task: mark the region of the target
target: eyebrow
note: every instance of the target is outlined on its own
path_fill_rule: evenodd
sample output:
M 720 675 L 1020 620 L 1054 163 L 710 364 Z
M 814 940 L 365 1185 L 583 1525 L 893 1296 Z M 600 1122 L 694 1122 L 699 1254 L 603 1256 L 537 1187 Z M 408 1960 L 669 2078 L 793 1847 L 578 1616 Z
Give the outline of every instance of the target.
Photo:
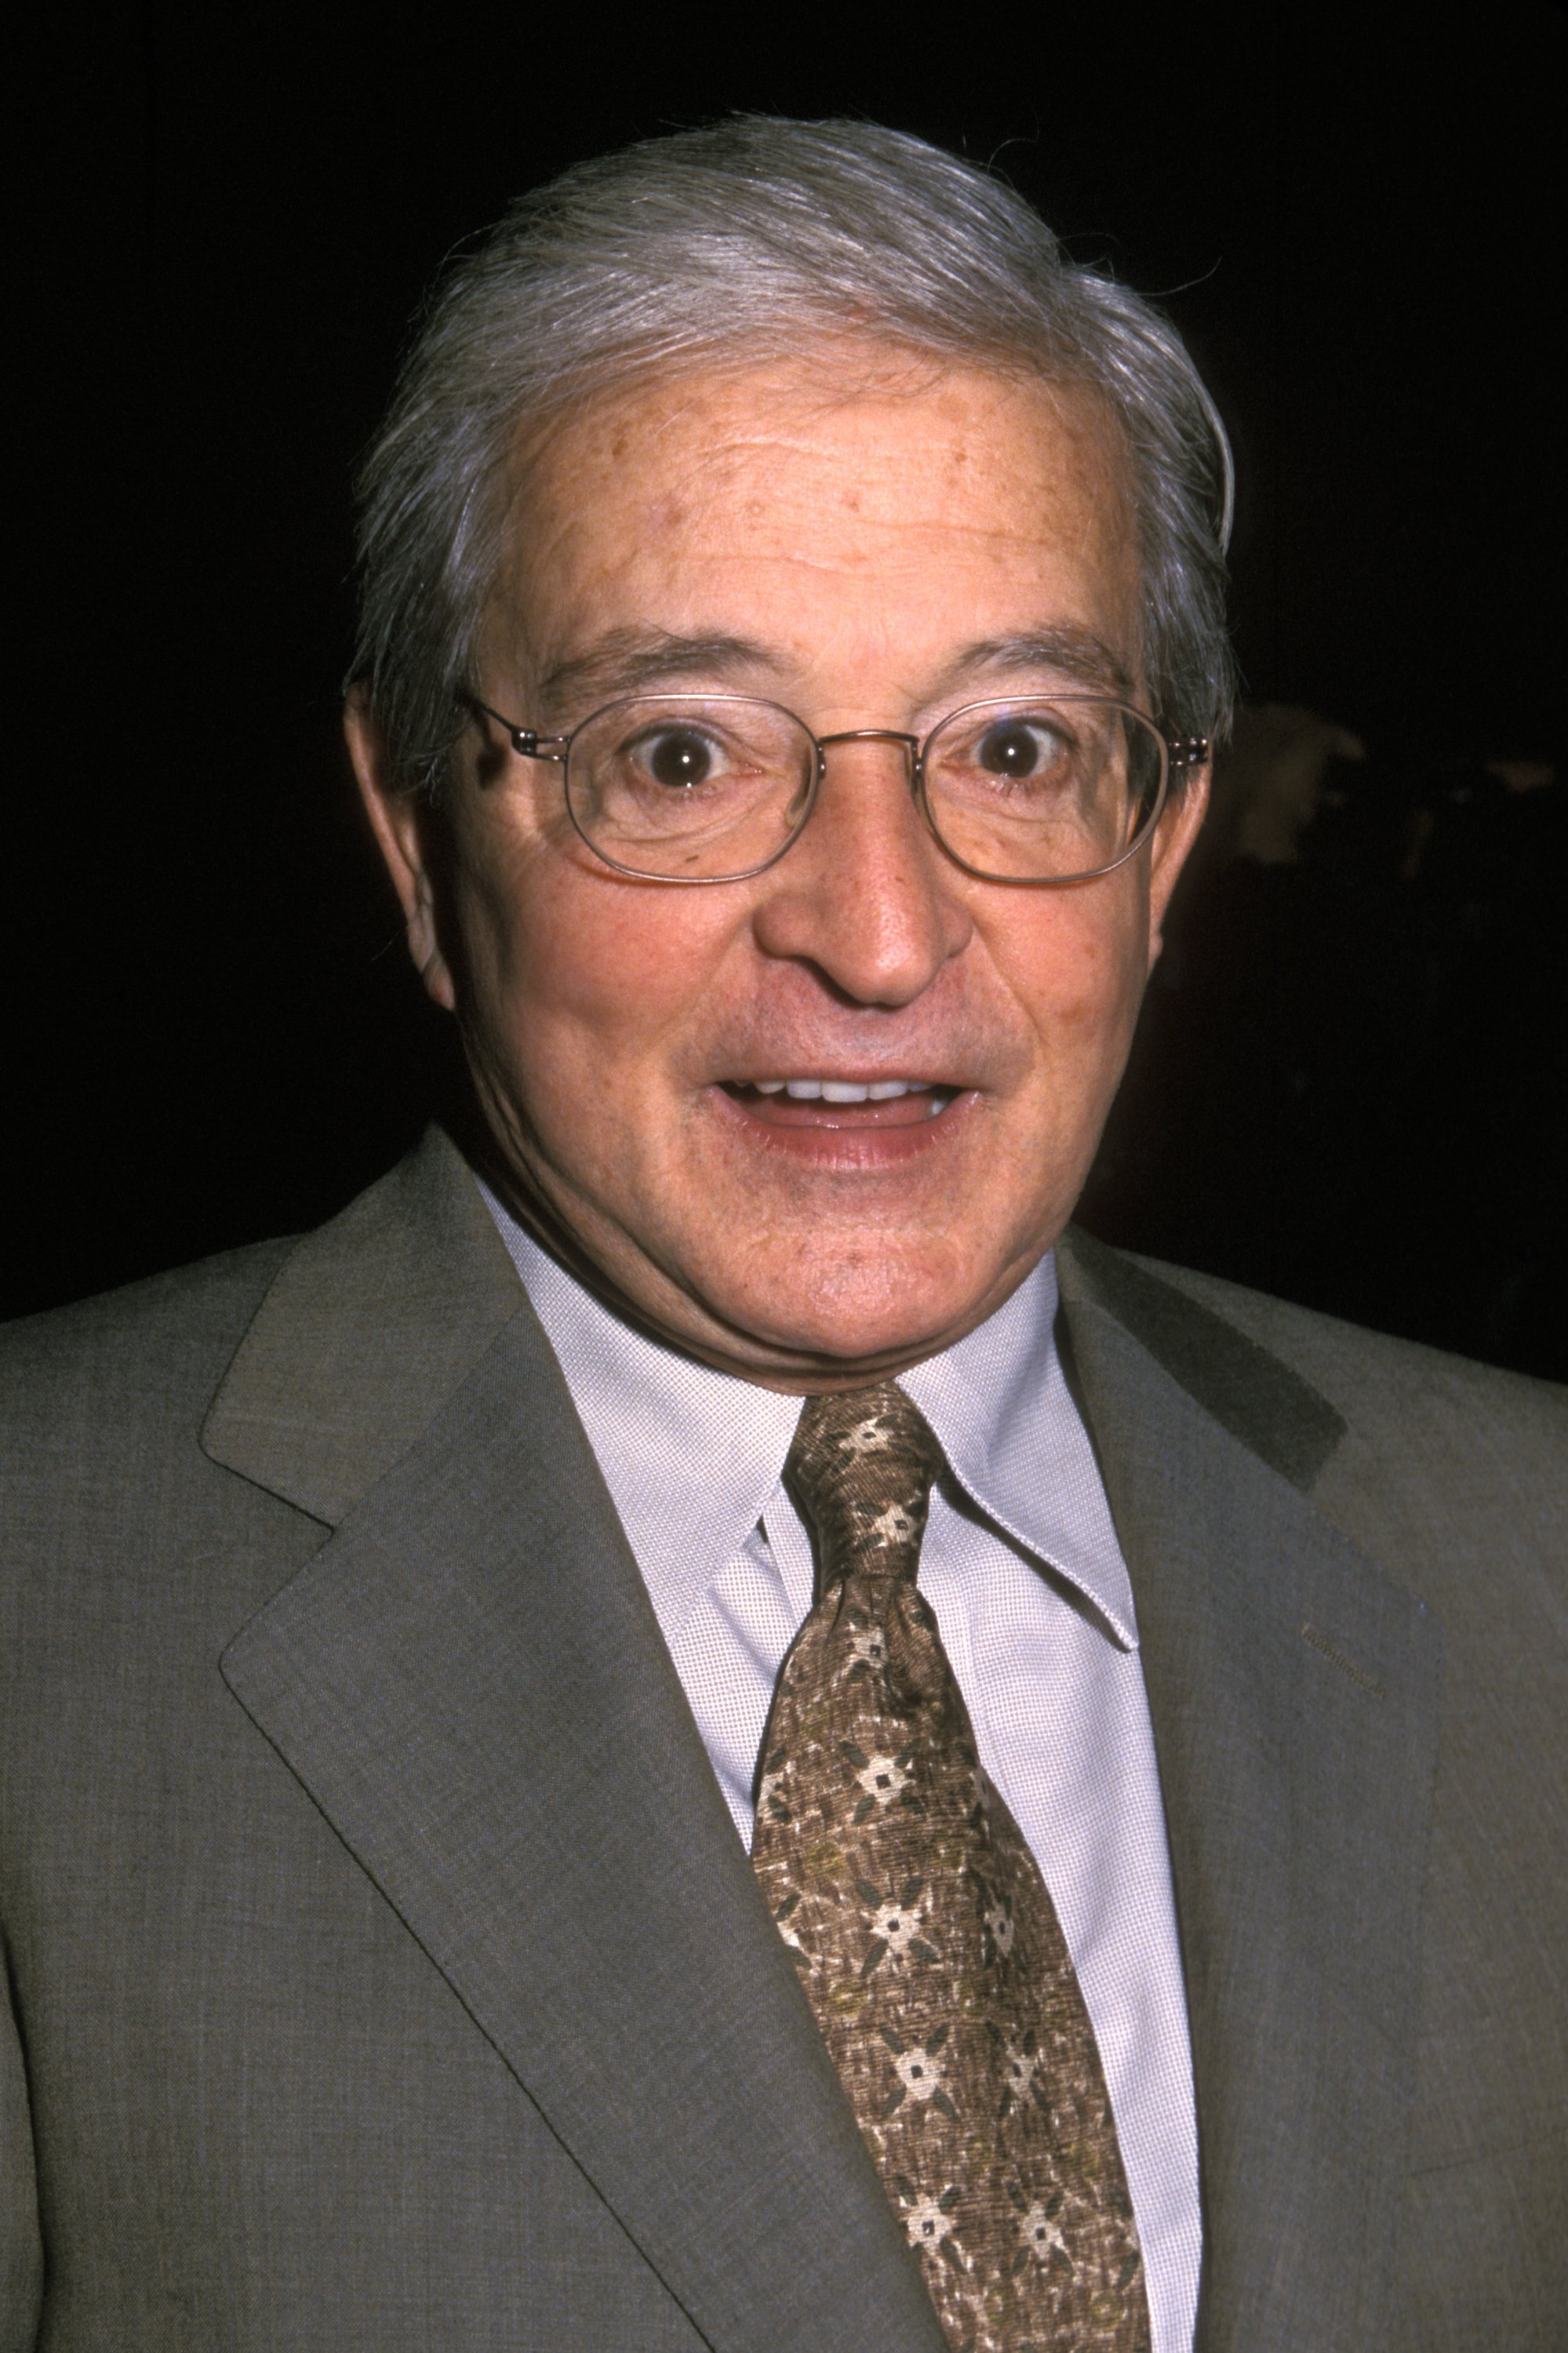
M 689 680 L 704 682 L 755 681 L 759 671 L 778 679 L 793 672 L 797 665 L 758 642 L 725 633 L 687 635 L 662 629 L 621 627 L 546 668 L 538 681 L 537 700 L 542 718 Z M 970 683 L 1047 672 L 1098 692 L 1130 698 L 1136 690 L 1133 675 L 1113 650 L 1091 630 L 1064 623 L 971 642 L 947 664 L 924 699 L 927 704 Z
M 687 679 L 729 681 L 761 670 L 780 673 L 787 667 L 778 655 L 751 641 L 726 634 L 685 635 L 661 629 L 627 627 L 611 630 L 581 651 L 546 667 L 538 681 L 538 699 L 548 715 L 585 703 L 600 702 Z
M 1136 691 L 1136 681 L 1124 661 L 1094 632 L 1071 623 L 975 641 L 962 650 L 948 667 L 933 690 L 939 694 L 975 678 L 1001 678 L 1047 671 L 1096 691 L 1130 699 Z

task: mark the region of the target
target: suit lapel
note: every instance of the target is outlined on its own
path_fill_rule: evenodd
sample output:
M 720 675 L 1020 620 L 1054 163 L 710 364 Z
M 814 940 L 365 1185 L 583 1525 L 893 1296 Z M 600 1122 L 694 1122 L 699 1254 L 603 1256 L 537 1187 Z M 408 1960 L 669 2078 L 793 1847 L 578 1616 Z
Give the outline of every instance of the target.
M 285 1271 L 215 1407 L 205 1441 L 216 1457 L 340 1525 L 312 1563 L 233 1640 L 222 1663 L 229 1684 L 441 1972 L 708 2343 L 729 2353 L 838 2353 L 842 2347 L 939 2350 L 941 2336 L 733 1829 L 565 1385 L 461 1161 L 435 1142 L 390 1202 L 358 1206 Z M 336 1335 L 323 1388 L 322 1335 Z
M 1421 1894 L 1435 1752 L 1440 1635 L 1422 1606 L 1332 1528 L 1301 1494 L 1337 1442 L 1337 1416 L 1287 1368 L 1135 1263 L 1083 1245 L 1062 1251 L 1063 1295 L 1074 1358 L 1136 1594 L 1144 1668 L 1165 1797 L 1192 2027 L 1205 2206 L 1205 2276 L 1198 2343 L 1203 2353 L 1248 2353 L 1260 2345 L 1358 2349 L 1384 2341 L 1383 2291 L 1394 2281 L 1413 2063 Z

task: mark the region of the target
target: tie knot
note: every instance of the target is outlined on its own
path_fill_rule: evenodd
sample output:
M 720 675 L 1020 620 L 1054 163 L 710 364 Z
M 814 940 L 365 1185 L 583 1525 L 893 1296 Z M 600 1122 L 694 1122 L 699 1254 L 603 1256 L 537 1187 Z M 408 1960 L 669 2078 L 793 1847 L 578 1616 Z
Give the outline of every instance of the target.
M 810 1398 L 802 1413 L 785 1468 L 785 1477 L 817 1533 L 823 1590 L 853 1573 L 915 1578 L 933 1482 L 944 1466 L 942 1451 L 918 1410 L 892 1381 L 862 1389 Z

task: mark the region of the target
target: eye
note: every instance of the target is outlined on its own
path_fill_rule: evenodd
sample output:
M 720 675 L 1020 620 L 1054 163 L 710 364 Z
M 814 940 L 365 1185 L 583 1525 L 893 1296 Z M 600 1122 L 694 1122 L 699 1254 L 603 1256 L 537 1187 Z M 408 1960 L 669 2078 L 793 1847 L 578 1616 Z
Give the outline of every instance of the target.
M 1054 730 L 1042 721 L 1009 718 L 991 725 L 980 739 L 975 753 L 976 765 L 989 774 L 1013 778 L 1025 778 L 1037 775 L 1043 767 L 1060 755 L 1061 740 Z
M 715 746 L 707 737 L 695 729 L 673 727 L 662 729 L 645 737 L 637 750 L 638 762 L 659 785 L 673 788 L 690 788 L 708 781 L 715 766 Z

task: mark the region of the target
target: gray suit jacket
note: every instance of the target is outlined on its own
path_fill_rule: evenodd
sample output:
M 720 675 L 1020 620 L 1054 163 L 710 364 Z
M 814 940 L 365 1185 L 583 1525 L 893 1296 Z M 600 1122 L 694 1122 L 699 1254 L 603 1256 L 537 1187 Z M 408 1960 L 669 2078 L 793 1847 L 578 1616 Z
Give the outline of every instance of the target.
M 6 1532 L 0 1567 L 0 1915 L 13 2021 L 0 2034 L 4 2346 L 73 2353 L 940 2353 L 937 2326 L 750 1874 L 560 1375 L 462 1164 L 439 1135 L 329 1226 L 17 1327 L 5 1335 Z M 1061 1253 L 1066 1337 L 1134 1581 L 1170 1828 L 1195 2056 L 1207 2235 L 1202 2353 L 1559 2347 L 1566 2337 L 1563 1491 L 1568 1428 L 1562 1395 L 1077 1240 Z

